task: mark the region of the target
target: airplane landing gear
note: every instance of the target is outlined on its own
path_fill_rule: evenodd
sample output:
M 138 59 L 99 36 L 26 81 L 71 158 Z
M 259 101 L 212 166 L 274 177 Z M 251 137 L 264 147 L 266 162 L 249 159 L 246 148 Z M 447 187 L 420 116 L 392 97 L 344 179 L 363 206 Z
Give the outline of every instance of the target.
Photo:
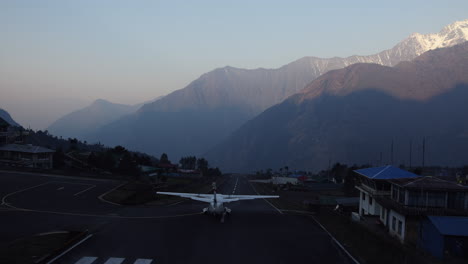
M 226 212 L 223 212 L 222 216 L 221 217 L 221 221 L 219 222 L 224 223 L 225 218 L 226 214 Z

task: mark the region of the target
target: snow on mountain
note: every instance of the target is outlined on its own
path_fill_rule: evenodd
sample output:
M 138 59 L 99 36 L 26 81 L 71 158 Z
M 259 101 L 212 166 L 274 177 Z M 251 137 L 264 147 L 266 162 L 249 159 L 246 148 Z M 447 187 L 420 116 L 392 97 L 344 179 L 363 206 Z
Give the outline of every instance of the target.
M 438 33 L 425 34 L 415 33 L 412 34 L 407 38 L 396 45 L 392 48 L 373 55 L 363 56 L 356 55 L 345 58 L 327 58 L 305 57 L 300 60 L 308 60 L 317 77 L 331 70 L 343 68 L 356 63 L 373 63 L 388 66 L 394 66 L 402 61 L 409 61 L 427 51 L 439 48 L 449 47 L 463 42 L 468 41 L 468 19 L 462 21 L 458 21 L 446 26 Z

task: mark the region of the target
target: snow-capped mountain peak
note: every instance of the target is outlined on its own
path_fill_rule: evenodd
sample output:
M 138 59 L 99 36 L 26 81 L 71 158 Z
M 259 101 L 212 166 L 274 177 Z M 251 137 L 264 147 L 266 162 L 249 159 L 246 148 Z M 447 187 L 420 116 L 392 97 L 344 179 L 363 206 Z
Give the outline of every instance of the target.
M 444 27 L 439 33 L 425 34 L 414 33 L 406 40 L 415 41 L 420 46 L 416 48 L 416 55 L 419 55 L 427 51 L 439 48 L 449 47 L 463 42 L 468 40 L 468 19 L 462 21 L 458 21 Z

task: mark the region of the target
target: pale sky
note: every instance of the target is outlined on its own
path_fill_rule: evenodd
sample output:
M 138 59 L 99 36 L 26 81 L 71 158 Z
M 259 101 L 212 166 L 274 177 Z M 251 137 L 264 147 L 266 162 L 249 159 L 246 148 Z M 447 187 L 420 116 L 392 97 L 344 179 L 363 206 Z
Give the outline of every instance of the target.
M 182 88 L 204 73 L 226 65 L 243 68 L 276 68 L 305 56 L 329 57 L 372 54 L 390 48 L 413 32 L 426 33 L 435 33 L 451 22 L 468 18 L 468 0 L 429 1 L 377 1 L 373 0 L 335 1 L 240 1 L 125 1 L 111 0 L 43 1 L 1 0 L 0 6 L 0 107 L 10 112 L 15 119 L 23 125 L 42 129 L 59 117 L 83 106 L 98 98 L 106 99 L 117 103 L 134 104 L 149 100 Z

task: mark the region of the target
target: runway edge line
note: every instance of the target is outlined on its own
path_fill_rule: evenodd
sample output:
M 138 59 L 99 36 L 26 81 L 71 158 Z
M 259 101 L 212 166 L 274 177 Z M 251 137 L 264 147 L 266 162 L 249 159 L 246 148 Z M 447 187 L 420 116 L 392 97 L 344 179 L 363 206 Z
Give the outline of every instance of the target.
M 360 262 L 353 257 L 339 241 L 323 226 L 319 221 L 314 218 L 316 217 L 310 216 L 326 233 L 330 236 L 333 240 L 348 256 L 349 257 L 355 262 L 353 263 L 360 264 Z
M 88 235 L 76 243 L 74 244 L 70 247 L 57 256 L 52 259 L 45 264 L 50 264 L 52 263 L 63 256 L 64 255 L 76 247 L 83 243 L 87 240 L 93 236 L 93 234 L 90 234 Z

